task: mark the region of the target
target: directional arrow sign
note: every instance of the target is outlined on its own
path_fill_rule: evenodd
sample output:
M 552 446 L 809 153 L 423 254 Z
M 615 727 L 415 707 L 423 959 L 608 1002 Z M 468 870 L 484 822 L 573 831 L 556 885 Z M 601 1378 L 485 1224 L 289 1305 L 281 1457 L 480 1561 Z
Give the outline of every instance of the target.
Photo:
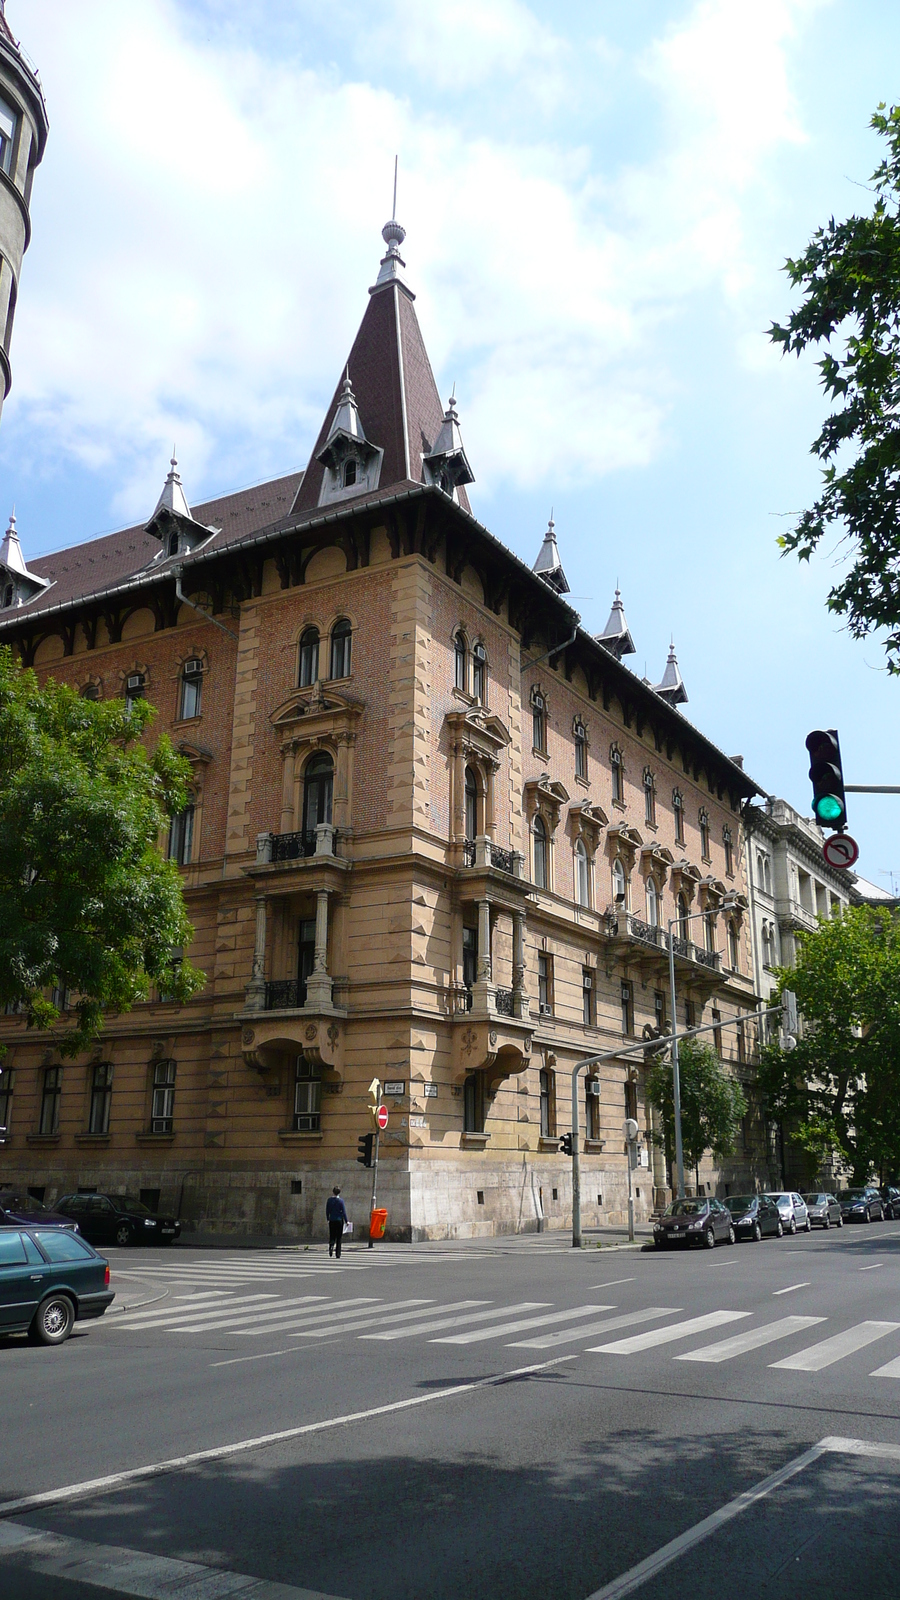
M 852 867 L 859 858 L 859 847 L 855 839 L 846 834 L 837 834 L 826 840 L 823 845 L 823 852 L 826 862 L 833 867 L 844 869 Z

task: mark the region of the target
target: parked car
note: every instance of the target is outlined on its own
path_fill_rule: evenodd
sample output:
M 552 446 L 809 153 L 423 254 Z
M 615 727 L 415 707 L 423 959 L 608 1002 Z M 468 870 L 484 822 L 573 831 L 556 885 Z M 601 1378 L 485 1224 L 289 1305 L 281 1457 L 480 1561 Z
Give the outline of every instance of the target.
M 94 1245 L 116 1244 L 126 1246 L 138 1243 L 169 1244 L 179 1237 L 182 1225 L 176 1219 L 156 1214 L 140 1201 L 126 1196 L 95 1194 L 71 1194 L 63 1197 L 56 1203 L 60 1213 L 76 1222 L 82 1235 Z
M 778 1208 L 773 1201 L 764 1195 L 746 1195 L 742 1196 L 729 1196 L 724 1203 L 731 1216 L 737 1239 L 748 1238 L 758 1241 L 765 1234 L 782 1237 L 784 1229 Z
M 78 1224 L 71 1218 L 47 1207 L 41 1202 L 21 1191 L 2 1191 L 0 1195 L 0 1228 L 9 1225 L 18 1226 L 62 1227 L 78 1233 Z
M 689 1245 L 699 1244 L 712 1249 L 719 1238 L 733 1245 L 736 1236 L 730 1213 L 718 1199 L 699 1197 L 673 1200 L 654 1226 L 654 1244 L 659 1249 L 671 1244 Z
M 780 1192 L 767 1192 L 766 1198 L 775 1201 L 786 1233 L 795 1234 L 799 1230 L 811 1232 L 811 1225 L 806 1204 L 798 1193 L 790 1190 Z
M 823 1192 L 807 1193 L 803 1198 L 807 1207 L 810 1223 L 821 1227 L 826 1230 L 834 1225 L 840 1228 L 843 1224 L 843 1218 L 840 1205 L 834 1194 Z
M 101 1317 L 115 1297 L 109 1286 L 109 1264 L 69 1228 L 40 1225 L 26 1229 L 0 1228 L 0 1335 L 27 1332 L 32 1341 L 47 1345 L 59 1345 L 68 1338 L 75 1321 Z
M 893 1220 L 900 1218 L 900 1189 L 890 1185 L 884 1185 L 879 1188 L 879 1193 L 884 1203 L 885 1216 Z
M 849 1189 L 840 1191 L 837 1197 L 840 1204 L 843 1220 L 870 1223 L 875 1215 L 880 1220 L 885 1220 L 885 1204 L 878 1190 L 870 1185 L 862 1188 Z

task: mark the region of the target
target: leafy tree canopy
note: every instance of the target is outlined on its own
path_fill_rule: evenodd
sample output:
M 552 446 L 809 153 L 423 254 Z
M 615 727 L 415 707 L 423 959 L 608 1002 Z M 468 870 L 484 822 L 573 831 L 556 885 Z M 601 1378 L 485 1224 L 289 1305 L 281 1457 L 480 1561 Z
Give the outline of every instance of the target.
M 864 1182 L 874 1167 L 894 1175 L 900 1170 L 900 922 L 888 912 L 863 907 L 847 909 L 841 917 L 821 921 L 817 929 L 800 935 L 797 965 L 790 969 L 778 969 L 779 993 L 786 987 L 795 991 L 804 1022 L 804 1036 L 790 1053 L 773 1042 L 762 1051 L 759 1079 L 770 1112 L 792 1122 L 792 1135 L 816 1162 L 838 1149 L 850 1163 L 855 1181 Z
M 147 996 L 151 983 L 163 983 L 171 996 L 185 1002 L 206 980 L 187 961 L 172 967 L 172 948 L 187 946 L 192 938 L 176 866 L 162 857 L 157 842 L 170 817 L 186 805 L 190 767 L 163 736 L 150 756 L 140 740 L 155 711 L 140 700 L 128 711 L 122 701 L 94 702 L 51 680 L 41 687 L 34 673 L 17 667 L 8 649 L 0 649 L 0 1006 L 15 1003 L 23 1008 L 30 1026 L 54 1030 L 60 1052 L 71 1057 L 86 1048 L 101 1030 L 103 1010 L 124 1011 Z M 43 991 L 58 988 L 72 990 L 74 1008 L 66 1023 Z
M 679 1061 L 683 1157 L 686 1169 L 696 1169 L 706 1151 L 710 1149 L 717 1158 L 725 1157 L 734 1150 L 747 1103 L 740 1085 L 723 1067 L 712 1046 L 688 1038 L 679 1048 Z M 670 1168 L 675 1160 L 673 1073 L 670 1062 L 656 1059 L 647 1072 L 646 1096 L 662 1118 L 662 1132 L 654 1135 L 654 1140 L 664 1151 Z
M 850 633 L 858 639 L 885 627 L 888 670 L 900 674 L 900 108 L 880 105 L 870 124 L 886 141 L 887 153 L 871 178 L 875 199 L 871 214 L 836 223 L 833 218 L 813 236 L 804 254 L 784 266 L 793 286 L 802 290 L 803 300 L 784 325 L 772 324 L 770 339 L 798 355 L 812 345 L 827 348 L 818 363 L 823 390 L 836 405 L 810 449 L 823 464 L 823 491 L 779 543 L 807 562 L 828 530 L 840 534 L 849 547 L 850 567 L 829 592 L 828 609 L 846 618 Z

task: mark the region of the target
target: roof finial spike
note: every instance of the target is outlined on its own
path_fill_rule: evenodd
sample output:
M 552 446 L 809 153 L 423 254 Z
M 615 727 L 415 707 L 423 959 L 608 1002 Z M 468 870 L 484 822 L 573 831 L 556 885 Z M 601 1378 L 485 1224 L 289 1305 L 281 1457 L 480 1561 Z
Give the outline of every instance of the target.
M 395 154 L 393 194 L 392 221 L 396 221 L 397 199 L 398 165 L 398 155 Z

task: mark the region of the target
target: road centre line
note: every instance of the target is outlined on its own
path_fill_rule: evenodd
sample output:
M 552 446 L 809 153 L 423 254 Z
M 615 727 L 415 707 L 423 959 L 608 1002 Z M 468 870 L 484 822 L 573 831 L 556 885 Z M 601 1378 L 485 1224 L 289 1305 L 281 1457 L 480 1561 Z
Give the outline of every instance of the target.
M 778 1362 L 770 1364 L 770 1368 L 797 1371 L 817 1372 L 845 1357 L 852 1354 L 900 1327 L 900 1323 L 885 1321 L 865 1321 L 827 1340 L 799 1352 Z
M 773 1292 L 773 1296 L 778 1296 L 786 1294 L 811 1285 L 810 1281 L 805 1281 L 789 1286 L 783 1288 Z
M 438 1331 L 472 1322 L 492 1319 L 519 1312 L 544 1310 L 551 1306 L 553 1302 L 524 1302 L 517 1305 L 503 1306 L 488 1311 L 452 1317 L 441 1318 L 437 1320 L 419 1324 L 414 1327 L 380 1333 L 361 1334 L 361 1339 L 376 1340 L 394 1340 Z
M 430 1341 L 435 1343 L 464 1344 L 482 1341 L 548 1324 L 569 1320 L 601 1311 L 614 1310 L 614 1306 L 589 1305 L 563 1311 L 520 1320 L 485 1329 L 481 1328 L 459 1334 L 441 1337 Z
M 0 1503 L 0 1520 L 15 1514 L 115 1490 L 125 1484 L 167 1474 L 207 1462 L 228 1459 L 239 1454 L 355 1423 L 433 1403 L 487 1387 L 496 1386 L 541 1372 L 562 1363 L 578 1359 L 577 1354 L 570 1354 L 431 1392 L 359 1411 L 167 1459 L 147 1465 Z
M 612 1280 L 608 1282 L 588 1288 L 585 1292 L 589 1292 L 636 1281 L 636 1277 L 630 1277 L 617 1280 Z
M 814 1316 L 790 1316 L 757 1328 L 748 1330 L 719 1342 L 676 1356 L 675 1360 L 698 1362 L 721 1362 L 823 1322 L 827 1318 Z
M 269 1352 L 265 1352 L 243 1357 L 229 1358 L 225 1360 L 209 1363 L 210 1369 L 215 1368 L 272 1358 L 286 1354 L 294 1354 L 298 1352 L 299 1346 L 292 1347 Z
M 659 1307 L 650 1307 L 637 1312 L 626 1313 L 599 1323 L 538 1336 L 532 1339 L 511 1342 L 510 1348 L 540 1349 L 549 1348 L 565 1342 L 572 1342 L 605 1331 L 638 1324 L 666 1315 L 676 1314 L 683 1308 Z
M 862 1271 L 877 1270 L 881 1268 L 884 1264 L 879 1262 L 874 1264 L 861 1267 L 857 1270 Z
M 749 1316 L 752 1313 L 720 1310 L 630 1337 L 591 1349 L 588 1353 L 610 1353 L 622 1355 L 631 1355 L 717 1326 Z
M 331 1334 L 343 1334 L 382 1323 L 414 1320 L 426 1314 L 419 1303 L 419 1310 L 384 1314 L 383 1309 L 359 1315 L 351 1320 L 338 1320 L 333 1323 L 322 1325 L 318 1324 L 313 1328 L 291 1336 L 298 1338 L 324 1337 Z M 490 1305 L 488 1300 L 464 1300 L 439 1307 L 432 1302 L 424 1302 L 433 1305 L 432 1315 L 439 1310 L 441 1314 Z M 399 1304 L 411 1304 L 414 1302 L 399 1302 Z

